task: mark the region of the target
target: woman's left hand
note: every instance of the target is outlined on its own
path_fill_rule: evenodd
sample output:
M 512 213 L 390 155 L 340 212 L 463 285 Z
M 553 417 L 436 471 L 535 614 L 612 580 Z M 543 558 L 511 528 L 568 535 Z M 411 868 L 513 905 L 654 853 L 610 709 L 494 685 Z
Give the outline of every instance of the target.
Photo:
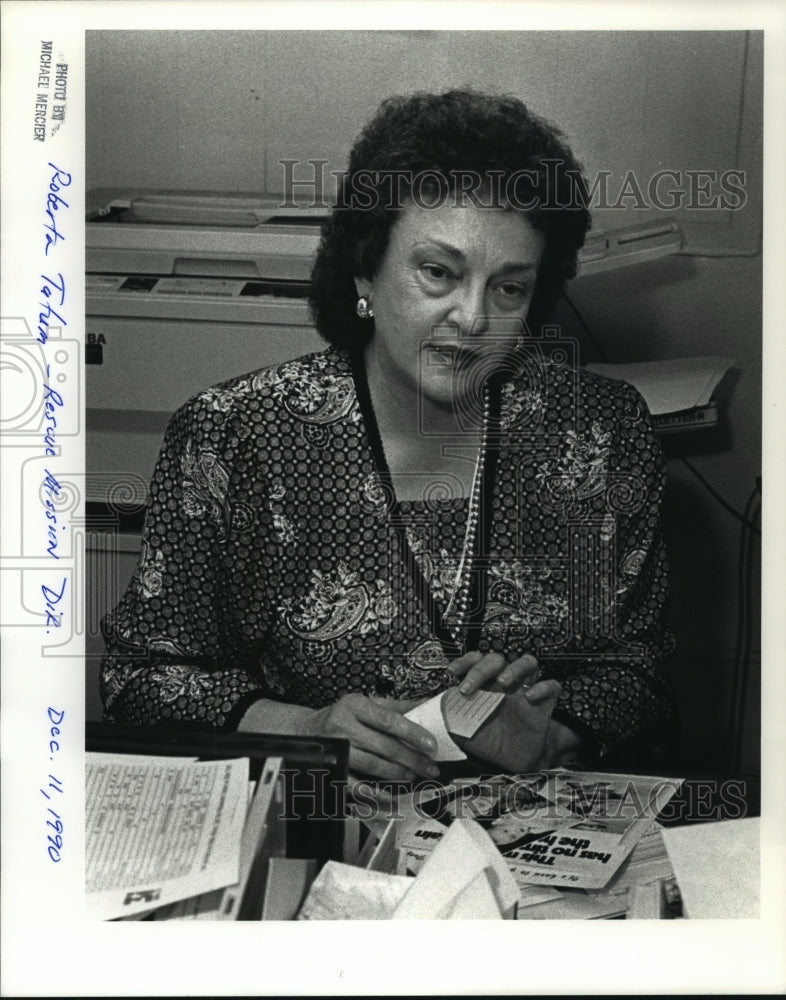
M 488 721 L 484 723 L 471 739 L 453 737 L 460 747 L 468 754 L 495 765 L 508 773 L 523 773 L 553 766 L 552 727 L 560 728 L 551 718 L 561 690 L 559 683 L 554 680 L 544 680 L 525 688 L 521 687 L 505 696 L 501 705 Z
M 525 685 L 532 685 L 537 681 L 539 672 L 537 659 L 530 654 L 526 654 L 509 663 L 503 654 L 496 652 L 482 653 L 478 651 L 473 651 L 463 655 L 450 663 L 448 668 L 453 675 L 461 679 L 459 691 L 466 696 L 472 694 L 477 690 L 485 687 L 491 690 L 511 692 Z

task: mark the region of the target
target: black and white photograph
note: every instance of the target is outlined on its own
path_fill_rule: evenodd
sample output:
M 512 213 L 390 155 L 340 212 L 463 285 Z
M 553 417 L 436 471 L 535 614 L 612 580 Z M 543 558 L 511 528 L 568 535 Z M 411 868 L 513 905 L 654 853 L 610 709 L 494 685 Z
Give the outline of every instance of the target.
M 784 463 L 778 453 L 782 235 L 783 79 L 772 73 L 786 36 L 776 5 L 652 5 L 500 4 L 5 3 L 3 7 L 2 595 L 3 663 L 3 923 L 4 995 L 217 995 L 596 992 L 778 992 L 785 987 L 782 794 L 771 781 L 783 749 L 778 507 Z M 37 919 L 66 968 L 39 968 Z M 528 961 L 461 963 L 500 945 Z M 577 964 L 557 958 L 567 940 Z

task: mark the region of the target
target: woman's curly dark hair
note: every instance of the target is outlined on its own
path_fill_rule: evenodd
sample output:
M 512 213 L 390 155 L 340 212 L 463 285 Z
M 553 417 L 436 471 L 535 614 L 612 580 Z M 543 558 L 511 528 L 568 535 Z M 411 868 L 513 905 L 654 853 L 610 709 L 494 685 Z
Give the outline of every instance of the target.
M 441 94 L 420 93 L 386 99 L 353 146 L 335 207 L 324 227 L 312 274 L 310 304 L 317 329 L 330 343 L 348 347 L 360 347 L 373 335 L 373 322 L 357 318 L 355 276 L 372 280 L 386 249 L 392 224 L 413 194 L 413 181 L 422 196 L 449 196 L 452 203 L 481 203 L 522 211 L 534 227 L 545 234 L 545 248 L 528 316 L 530 328 L 537 331 L 555 304 L 567 280 L 576 274 L 577 255 L 590 224 L 586 188 L 581 169 L 557 128 L 531 113 L 519 99 L 509 96 L 495 96 L 468 90 L 454 90 Z M 489 192 L 497 192 L 494 202 L 488 200 Z

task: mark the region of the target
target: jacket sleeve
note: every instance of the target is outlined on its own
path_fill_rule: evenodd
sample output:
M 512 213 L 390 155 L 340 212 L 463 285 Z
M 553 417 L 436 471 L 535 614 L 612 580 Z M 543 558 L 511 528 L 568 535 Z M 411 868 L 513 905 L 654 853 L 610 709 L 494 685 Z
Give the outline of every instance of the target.
M 242 450 L 242 424 L 223 403 L 220 394 L 210 391 L 184 405 L 171 419 L 152 479 L 139 562 L 120 605 L 101 622 L 107 649 L 101 665 L 101 690 L 106 720 L 148 725 L 185 719 L 219 729 L 234 729 L 248 706 L 266 693 L 259 662 L 259 646 L 247 638 L 233 611 L 231 566 L 233 540 L 256 514 L 237 498 L 233 469 Z
M 668 749 L 668 744 L 675 741 L 675 716 L 672 689 L 662 667 L 676 645 L 667 624 L 668 574 L 662 527 L 662 505 L 666 465 L 646 405 L 635 389 L 622 383 L 614 384 L 619 396 L 619 422 L 610 439 L 603 491 L 584 504 L 571 529 L 571 623 L 568 640 L 554 655 L 549 671 L 558 677 L 563 688 L 554 717 L 583 735 L 589 757 L 606 758 L 620 754 L 625 760 L 644 759 Z

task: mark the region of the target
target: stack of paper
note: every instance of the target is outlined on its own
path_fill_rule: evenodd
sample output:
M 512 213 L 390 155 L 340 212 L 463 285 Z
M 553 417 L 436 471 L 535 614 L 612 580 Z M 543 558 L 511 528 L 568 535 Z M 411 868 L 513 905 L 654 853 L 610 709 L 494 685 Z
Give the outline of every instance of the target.
M 481 781 L 462 781 L 401 803 L 406 815 L 398 829 L 398 845 L 406 860 L 406 872 L 417 873 L 454 819 L 470 817 L 482 824 L 506 861 L 523 892 L 521 902 L 541 902 L 544 896 L 531 893 L 529 886 L 552 889 L 600 889 L 606 885 L 650 827 L 654 818 L 682 783 L 677 779 L 582 772 L 557 769 L 532 776 L 499 776 Z
M 136 757 L 119 754 L 88 754 L 86 773 L 86 872 L 88 913 L 100 919 L 238 919 L 246 885 L 266 837 L 269 810 L 277 784 L 281 758 L 269 758 L 249 804 L 248 758 L 207 762 L 168 757 Z
M 451 785 L 398 798 L 396 813 L 380 835 L 371 835 L 352 866 L 330 862 L 313 884 L 298 919 L 530 919 L 592 919 L 625 916 L 659 918 L 665 915 L 665 884 L 674 877 L 655 817 L 679 788 L 681 779 L 573 771 L 560 768 L 538 774 L 457 780 Z

